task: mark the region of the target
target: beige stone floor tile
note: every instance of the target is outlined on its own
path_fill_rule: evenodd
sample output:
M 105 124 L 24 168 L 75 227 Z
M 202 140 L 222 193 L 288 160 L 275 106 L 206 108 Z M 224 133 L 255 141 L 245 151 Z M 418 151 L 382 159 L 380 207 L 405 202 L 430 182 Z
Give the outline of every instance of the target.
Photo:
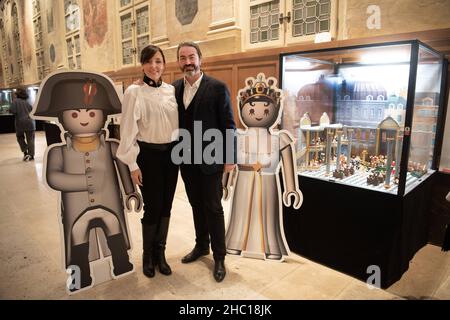
M 409 263 L 409 269 L 402 277 L 399 281 L 390 286 L 387 290 L 389 292 L 408 299 L 431 299 L 439 286 L 445 279 L 446 274 L 448 267 L 450 264 L 450 256 L 442 252 L 439 247 L 431 245 L 427 245 L 416 253 L 415 258 Z
M 445 281 L 441 284 L 434 294 L 432 298 L 432 299 L 445 300 L 450 300 L 450 277 L 447 277 Z
M 98 284 L 91 288 L 80 292 L 71 294 L 68 298 L 70 300 L 85 300 L 83 299 L 92 300 L 119 300 L 130 299 L 128 298 L 131 294 L 127 286 L 124 284 L 129 281 L 129 275 L 125 278 L 118 279 L 116 280 L 112 280 L 105 283 Z
M 36 161 L 24 163 L 14 134 L 0 135 L 0 299 L 133 299 L 172 300 L 250 299 L 398 299 L 397 295 L 409 297 L 431 296 L 436 299 L 449 299 L 450 260 L 448 255 L 443 254 L 435 246 L 427 246 L 418 253 L 411 263 L 410 269 L 396 286 L 389 288 L 390 292 L 368 289 L 364 283 L 297 255 L 293 254 L 282 263 L 245 258 L 230 255 L 226 257 L 227 276 L 222 283 L 215 282 L 212 273 L 214 263 L 212 253 L 190 264 L 181 264 L 181 258 L 195 246 L 195 234 L 192 213 L 181 178 L 177 186 L 173 207 L 166 252 L 167 260 L 174 272 L 170 277 L 157 273 L 151 280 L 142 274 L 142 252 L 141 219 L 144 211 L 127 213 L 127 218 L 132 249 L 128 252 L 136 271 L 120 279 L 97 284 L 91 289 L 70 295 L 66 293 L 65 286 L 67 275 L 63 267 L 58 202 L 59 193 L 42 184 L 42 163 L 46 146 L 44 132 L 36 132 Z M 226 223 L 229 218 L 229 201 L 223 203 Z
M 272 261 L 268 260 L 268 261 L 228 255 L 227 258 L 227 262 L 228 270 L 234 272 L 236 279 L 244 284 L 249 288 L 256 292 L 260 292 L 271 285 L 277 283 L 277 280 L 286 276 L 302 266 L 302 264 L 288 258 L 283 262 Z
M 446 271 L 443 280 L 433 295 L 432 299 L 445 300 L 450 300 L 450 261 L 449 261 L 450 257 L 450 252 L 445 252 L 445 253 L 441 251 L 442 254 L 445 255 L 445 258 L 449 263 L 447 265 Z
M 349 285 L 344 288 L 335 298 L 341 300 L 397 300 L 403 298 L 396 296 L 398 295 L 393 294 L 381 289 L 372 287 L 371 289 L 367 284 L 363 282 L 358 280 L 352 279 Z
M 134 281 L 132 281 L 128 284 L 130 295 L 129 299 L 135 299 L 158 300 L 171 299 L 172 294 L 170 290 L 170 286 L 167 278 L 170 278 L 172 276 L 167 276 L 157 273 L 154 278 L 148 278 L 143 275 L 140 268 L 136 273 Z
M 281 277 L 271 285 L 265 288 L 261 293 L 266 296 L 272 299 L 286 299 L 286 292 L 289 292 L 290 299 L 334 299 L 352 280 L 352 278 L 343 274 L 317 264 L 311 263 L 304 263 L 284 277 Z
M 0 224 L 5 223 L 14 223 L 15 219 L 15 210 L 13 206 L 9 203 L 1 202 L 0 205 L 0 213 L 1 211 L 0 218 Z M 6 198 L 1 198 L 4 199 Z
M 233 263 L 232 258 L 226 258 L 227 276 L 222 283 L 218 283 L 213 279 L 212 272 L 214 264 L 212 257 L 201 257 L 198 261 L 188 264 L 183 264 L 178 261 L 170 263 L 173 273 L 170 277 L 164 277 L 158 274 L 155 278 L 162 277 L 166 280 L 169 288 L 167 293 L 159 291 L 158 295 L 158 299 L 164 299 L 168 298 L 204 300 L 215 299 L 241 299 L 249 296 L 255 294 L 254 289 L 248 286 L 248 282 L 243 275 L 235 272 L 232 267 Z M 153 283 L 153 278 L 149 280 Z
M 446 270 L 446 274 L 445 274 L 444 278 L 447 278 L 446 279 L 450 277 L 450 251 L 445 252 L 441 251 L 442 255 L 441 255 L 447 262 Z
M 22 227 L 22 233 L 25 229 L 26 234 L 32 241 L 33 245 L 28 249 L 33 250 L 38 247 L 38 251 L 42 253 L 46 258 L 59 268 L 63 269 L 64 261 L 62 246 L 62 236 L 59 230 L 59 227 L 55 219 L 51 224 L 28 225 L 24 224 Z
M 8 273 L 0 278 L 2 285 L 0 291 L 0 297 L 3 299 L 54 299 L 62 297 L 65 293 L 64 288 L 66 277 L 64 271 L 52 265 L 44 255 L 40 256 L 27 256 L 27 264 L 20 264 L 18 261 L 14 262 L 16 268 L 12 270 L 4 270 Z
M 180 171 L 179 172 L 178 177 L 178 181 L 175 193 L 177 195 L 186 195 L 185 192 L 185 187 L 183 183 L 182 184 L 182 179 Z M 186 196 L 186 200 L 187 202 L 187 198 Z
M 30 236 L 23 233 L 23 228 L 13 224 L 2 224 L 0 227 L 3 231 L 0 237 L 0 248 L 1 252 L 0 257 L 0 275 L 7 277 L 13 273 L 18 272 L 22 269 L 25 268 L 31 264 L 39 262 L 46 259 L 43 256 L 42 251 L 35 247 L 35 244 Z M 7 229 L 9 233 L 5 233 Z
M 188 198 L 186 193 L 183 189 L 182 191 L 179 191 L 175 193 L 174 199 L 182 200 L 188 202 Z M 183 183 L 181 179 L 180 180 L 179 178 L 178 183 Z

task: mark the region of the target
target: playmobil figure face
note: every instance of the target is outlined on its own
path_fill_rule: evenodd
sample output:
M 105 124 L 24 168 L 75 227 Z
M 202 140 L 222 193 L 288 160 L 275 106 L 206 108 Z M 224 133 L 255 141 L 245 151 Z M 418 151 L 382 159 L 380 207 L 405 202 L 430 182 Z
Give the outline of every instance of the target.
M 271 129 L 276 123 L 279 116 L 281 103 L 281 91 L 276 86 L 276 79 L 272 77 L 266 79 L 265 74 L 261 73 L 255 78 L 251 77 L 246 79 L 246 87 L 240 90 L 238 95 L 239 103 L 239 109 L 242 122 L 248 127 L 257 127 Z
M 81 137 L 85 136 L 89 136 L 98 133 L 102 128 L 105 122 L 103 110 L 99 109 L 72 109 L 64 111 L 62 115 L 63 125 L 66 130 L 73 135 Z
M 241 110 L 241 115 L 242 119 L 246 126 L 251 127 L 259 127 L 268 128 L 272 126 L 277 119 L 278 115 L 279 108 L 276 107 L 272 99 L 266 96 L 254 96 L 247 100 Z

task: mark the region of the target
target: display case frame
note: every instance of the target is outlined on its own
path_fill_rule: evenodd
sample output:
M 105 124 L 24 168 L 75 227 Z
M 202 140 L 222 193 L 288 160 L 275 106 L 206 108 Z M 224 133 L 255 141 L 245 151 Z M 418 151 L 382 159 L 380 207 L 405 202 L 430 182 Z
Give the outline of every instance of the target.
M 368 44 L 344 47 L 335 47 L 309 51 L 281 53 L 279 57 L 279 76 L 280 88 L 285 89 L 283 85 L 283 58 L 288 55 L 330 52 L 334 50 L 356 49 L 409 44 L 411 48 L 406 109 L 403 126 L 411 128 L 413 124 L 417 74 L 420 47 L 437 54 L 442 61 L 440 92 L 436 124 L 436 133 L 429 172 L 421 177 L 415 186 L 408 189 L 405 185 L 411 141 L 411 135 L 404 135 L 401 158 L 398 192 L 392 193 L 342 183 L 339 179 L 320 179 L 298 173 L 299 186 L 304 196 L 304 202 L 299 210 L 283 206 L 283 223 L 287 241 L 291 251 L 350 275 L 370 284 L 386 288 L 400 279 L 417 251 L 428 243 L 429 235 L 430 212 L 433 188 L 438 168 L 442 141 L 447 94 L 447 80 L 448 62 L 444 56 L 418 40 L 392 42 Z M 376 278 L 380 281 L 378 283 L 371 281 Z M 376 275 L 372 270 L 378 270 Z

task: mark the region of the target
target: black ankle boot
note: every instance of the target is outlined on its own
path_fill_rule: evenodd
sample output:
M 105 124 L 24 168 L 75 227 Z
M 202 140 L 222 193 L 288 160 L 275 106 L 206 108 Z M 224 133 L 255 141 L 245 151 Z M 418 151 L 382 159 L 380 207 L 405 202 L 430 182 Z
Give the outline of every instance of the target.
M 79 277 L 79 283 L 74 283 L 73 288 L 69 288 L 70 291 L 73 292 L 86 287 L 90 286 L 92 282 L 92 279 L 90 275 L 89 254 L 89 243 L 83 243 L 83 244 L 72 246 L 71 250 L 71 254 L 70 265 L 78 266 L 80 271 Z
M 213 275 L 216 281 L 219 282 L 223 281 L 224 277 L 225 279 L 226 271 L 224 262 L 224 258 L 217 258 L 219 259 L 215 259 L 215 265 Z
M 144 252 L 143 255 L 143 274 L 146 276 L 151 278 L 155 276 L 155 272 L 154 263 L 152 255 L 152 253 L 149 254 Z
M 156 235 L 156 231 L 157 225 L 155 224 L 149 225 L 142 222 L 143 245 L 143 272 L 145 276 L 150 277 L 154 277 L 155 273 L 154 248 L 154 242 Z
M 111 252 L 113 264 L 113 273 L 117 276 L 133 270 L 133 265 L 130 263 L 124 236 L 121 232 L 118 234 L 107 237 L 108 246 Z
M 160 221 L 158 232 L 155 241 L 155 256 L 154 254 L 155 259 L 155 263 L 158 267 L 161 274 L 168 275 L 172 273 L 171 269 L 166 260 L 165 255 L 166 242 L 168 233 L 170 217 L 162 217 Z
M 161 274 L 167 275 L 171 275 L 172 271 L 170 266 L 167 262 L 165 256 L 165 246 L 158 246 L 154 249 L 156 250 L 155 255 L 155 265 L 157 265 L 159 270 Z

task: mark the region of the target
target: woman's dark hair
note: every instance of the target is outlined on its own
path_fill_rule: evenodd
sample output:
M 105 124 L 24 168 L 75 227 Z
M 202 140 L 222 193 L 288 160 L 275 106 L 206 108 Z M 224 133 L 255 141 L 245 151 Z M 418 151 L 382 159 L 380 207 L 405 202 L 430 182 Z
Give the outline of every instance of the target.
M 181 42 L 178 46 L 177 51 L 177 60 L 179 60 L 179 52 L 182 47 L 192 47 L 196 49 L 199 59 L 202 59 L 202 54 L 199 46 L 197 43 L 189 41 L 185 42 Z
M 27 100 L 29 97 L 29 96 L 27 92 L 24 88 L 17 88 L 15 93 L 16 97 L 20 98 L 21 99 Z
M 158 51 L 161 53 L 163 60 L 164 64 L 166 63 L 165 61 L 165 57 L 163 51 L 157 46 L 153 45 L 149 45 L 142 49 L 140 59 L 141 64 L 144 64 L 150 60 Z

